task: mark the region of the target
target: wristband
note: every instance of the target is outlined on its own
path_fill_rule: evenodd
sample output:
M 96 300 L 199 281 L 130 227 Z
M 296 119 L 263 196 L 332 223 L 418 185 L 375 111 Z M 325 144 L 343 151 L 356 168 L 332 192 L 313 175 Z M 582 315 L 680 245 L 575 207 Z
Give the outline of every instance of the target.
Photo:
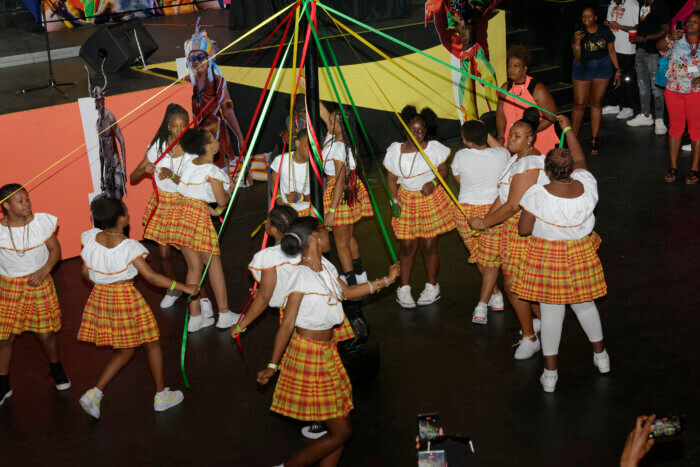
M 171 290 L 175 290 L 177 283 L 175 280 L 173 280 L 171 285 L 169 289 Z
M 174 180 L 174 179 L 176 175 L 175 173 L 171 173 L 170 179 L 173 180 Z
M 283 197 L 279 194 L 277 194 L 275 198 L 276 199 L 280 199 Z
M 368 281 L 369 289 L 369 293 L 372 294 L 374 293 L 374 288 L 371 281 Z
M 298 195 L 298 197 L 295 201 L 295 203 L 299 203 L 303 198 L 303 196 L 300 192 Z
M 245 332 L 246 329 L 241 329 L 240 325 L 238 322 L 235 326 L 236 330 L 236 334 L 239 335 Z
M 438 184 L 436 180 L 434 179 L 433 178 L 432 182 L 435 187 L 437 187 Z
M 267 368 L 273 369 L 274 371 L 278 371 L 279 369 L 279 365 L 277 364 L 272 363 L 268 363 Z
M 331 213 L 335 213 L 336 209 L 337 208 L 329 208 L 327 211 Z
M 217 206 L 215 209 L 216 212 L 220 215 L 222 214 L 223 210 L 223 209 Z
M 387 288 L 388 288 L 390 284 L 389 283 L 388 277 L 386 276 L 384 276 L 384 280 Z
M 562 135 L 564 135 L 567 131 L 572 130 L 572 127 L 570 126 L 568 126 L 563 129 L 562 130 Z
M 398 205 L 400 205 L 399 200 L 395 198 L 392 198 L 392 200 L 393 204 Z

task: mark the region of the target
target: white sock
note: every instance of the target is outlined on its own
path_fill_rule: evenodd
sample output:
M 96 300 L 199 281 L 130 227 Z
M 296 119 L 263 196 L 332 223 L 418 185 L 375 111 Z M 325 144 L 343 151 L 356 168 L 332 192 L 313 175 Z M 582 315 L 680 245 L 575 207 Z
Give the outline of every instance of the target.
M 93 392 L 99 401 L 100 400 L 101 400 L 103 396 L 103 392 L 98 389 L 97 387 L 92 388 Z
M 477 307 L 478 308 L 487 308 L 487 303 L 481 302 L 482 301 L 478 302 Z
M 548 356 L 557 355 L 558 353 L 565 313 L 565 305 L 540 303 L 541 315 L 541 342 L 543 355 Z
M 552 370 L 544 369 L 544 375 L 547 376 L 557 376 L 558 374 L 557 370 Z

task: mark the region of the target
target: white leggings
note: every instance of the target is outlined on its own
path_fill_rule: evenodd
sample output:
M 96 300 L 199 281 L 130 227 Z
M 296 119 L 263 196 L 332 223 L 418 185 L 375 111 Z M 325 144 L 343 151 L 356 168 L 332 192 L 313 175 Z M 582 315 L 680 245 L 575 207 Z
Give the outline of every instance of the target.
M 542 351 L 544 356 L 553 356 L 558 354 L 565 313 L 565 305 L 555 304 L 540 303 L 541 317 L 541 339 Z M 599 314 L 594 301 L 570 304 L 590 342 L 597 342 L 603 340 L 602 326 Z

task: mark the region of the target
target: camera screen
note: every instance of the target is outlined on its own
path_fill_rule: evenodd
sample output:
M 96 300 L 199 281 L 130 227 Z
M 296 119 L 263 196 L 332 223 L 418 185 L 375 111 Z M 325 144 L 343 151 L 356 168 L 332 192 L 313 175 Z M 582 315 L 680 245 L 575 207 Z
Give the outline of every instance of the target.
M 425 415 L 419 417 L 418 421 L 419 435 L 420 439 L 424 441 L 429 441 L 434 439 L 439 436 L 439 417 L 436 415 Z
M 447 467 L 445 451 L 440 451 L 423 451 L 418 453 L 418 467 Z
M 680 416 L 674 416 L 672 417 L 664 417 L 655 419 L 652 425 L 652 429 L 649 435 L 650 438 L 659 438 L 673 436 L 680 434 L 682 430 L 682 424 Z

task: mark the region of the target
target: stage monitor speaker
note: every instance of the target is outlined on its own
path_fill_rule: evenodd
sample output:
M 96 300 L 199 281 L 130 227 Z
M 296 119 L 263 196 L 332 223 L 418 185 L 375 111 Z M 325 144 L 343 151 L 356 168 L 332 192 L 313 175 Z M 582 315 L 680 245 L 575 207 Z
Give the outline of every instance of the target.
M 105 72 L 115 72 L 132 63 L 135 59 L 140 58 L 139 44 L 143 53 L 144 60 L 149 58 L 159 47 L 138 18 L 125 22 L 103 27 L 89 37 L 80 49 L 79 55 L 84 60 L 96 71 L 100 71 L 103 58 L 105 61 L 104 66 Z M 136 38 L 138 36 L 138 44 Z

